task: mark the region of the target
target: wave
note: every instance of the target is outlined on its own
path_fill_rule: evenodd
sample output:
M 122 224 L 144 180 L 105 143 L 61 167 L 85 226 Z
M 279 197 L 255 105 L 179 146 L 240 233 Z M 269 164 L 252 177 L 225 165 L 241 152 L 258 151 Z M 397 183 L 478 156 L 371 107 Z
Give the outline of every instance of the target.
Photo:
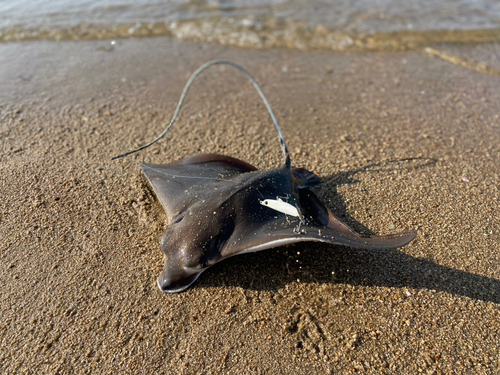
M 17 42 L 35 40 L 94 40 L 137 37 L 170 36 L 183 40 L 202 42 L 209 42 L 255 49 L 286 48 L 304 50 L 334 50 L 339 51 L 362 50 L 407 50 L 420 49 L 435 43 L 448 42 L 455 43 L 500 41 L 500 28 L 492 28 L 465 30 L 405 30 L 389 32 L 357 33 L 329 29 L 321 24 L 314 25 L 303 21 L 286 22 L 274 17 L 214 17 L 210 18 L 165 22 L 140 22 L 109 25 L 83 23 L 70 27 L 59 26 L 27 28 L 16 26 L 0 29 L 0 42 Z

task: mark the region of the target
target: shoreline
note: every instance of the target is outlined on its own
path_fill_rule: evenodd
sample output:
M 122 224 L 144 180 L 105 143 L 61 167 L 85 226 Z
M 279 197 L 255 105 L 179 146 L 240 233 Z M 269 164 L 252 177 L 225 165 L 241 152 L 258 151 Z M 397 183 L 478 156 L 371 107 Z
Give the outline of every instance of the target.
M 500 42 L 500 28 L 441 30 L 407 30 L 354 32 L 328 28 L 320 23 L 316 24 L 304 21 L 287 22 L 271 17 L 214 17 L 201 19 L 164 22 L 137 22 L 108 25 L 83 23 L 75 26 L 60 26 L 28 28 L 17 26 L 0 29 L 0 42 L 5 43 L 48 40 L 61 41 L 98 40 L 161 37 L 171 37 L 183 41 L 203 43 L 208 42 L 223 45 L 254 49 L 270 49 L 281 48 L 306 51 L 402 51 L 419 50 L 441 43 L 452 43 L 456 44 Z

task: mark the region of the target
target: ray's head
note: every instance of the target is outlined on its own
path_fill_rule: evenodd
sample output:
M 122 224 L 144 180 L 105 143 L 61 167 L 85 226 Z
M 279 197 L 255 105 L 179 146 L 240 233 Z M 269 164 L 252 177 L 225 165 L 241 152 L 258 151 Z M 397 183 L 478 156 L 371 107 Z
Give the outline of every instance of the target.
M 196 281 L 200 274 L 208 268 L 223 259 L 222 251 L 224 246 L 234 230 L 234 221 L 215 217 L 209 222 L 203 222 L 197 219 L 190 222 L 181 222 L 173 223 L 165 232 L 162 237 L 161 248 L 165 256 L 165 263 L 164 268 L 158 278 L 157 283 L 161 291 L 169 293 L 174 293 L 183 291 Z

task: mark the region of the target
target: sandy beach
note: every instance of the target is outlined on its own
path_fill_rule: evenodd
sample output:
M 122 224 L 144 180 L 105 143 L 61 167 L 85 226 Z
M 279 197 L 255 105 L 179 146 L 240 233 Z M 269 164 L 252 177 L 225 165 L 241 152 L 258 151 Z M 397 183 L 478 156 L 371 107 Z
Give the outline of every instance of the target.
M 158 37 L 152 38 L 71 42 L 36 41 L 0 45 L 0 367 L 5 374 L 331 374 L 336 373 L 441 374 L 490 374 L 500 372 L 500 79 L 495 73 L 500 67 L 500 43 L 440 47 L 445 55 L 422 52 L 342 52 L 244 49 Z M 371 251 L 319 244 L 300 244 L 232 258 L 213 266 L 184 294 L 163 294 L 155 283 L 164 263 L 159 241 L 166 226 L 166 216 L 139 169 L 139 162 L 165 163 L 198 153 L 213 152 L 234 156 L 263 169 L 280 165 L 281 155 L 278 139 L 260 98 L 243 76 L 230 67 L 209 69 L 193 86 L 180 117 L 164 140 L 138 154 L 113 162 L 110 158 L 154 139 L 170 120 L 183 87 L 193 70 L 211 59 L 228 59 L 244 65 L 262 86 L 278 118 L 292 154 L 292 164 L 314 170 L 324 181 L 315 191 L 336 215 L 359 232 L 385 234 L 417 228 L 418 238 L 402 249 Z M 487 56 L 490 70 L 480 70 L 481 56 Z M 442 56 L 457 56 L 457 61 L 477 61 L 467 66 Z

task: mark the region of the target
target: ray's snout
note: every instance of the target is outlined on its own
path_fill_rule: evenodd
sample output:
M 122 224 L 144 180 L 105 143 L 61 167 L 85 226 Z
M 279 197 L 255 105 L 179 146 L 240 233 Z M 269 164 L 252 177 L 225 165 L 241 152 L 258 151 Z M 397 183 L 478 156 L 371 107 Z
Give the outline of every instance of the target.
M 173 277 L 169 277 L 165 275 L 165 271 L 162 271 L 159 276 L 157 280 L 157 284 L 159 288 L 162 292 L 171 293 L 175 293 L 180 292 L 188 288 L 190 285 L 196 281 L 200 274 L 200 273 L 193 274 L 189 276 Z

